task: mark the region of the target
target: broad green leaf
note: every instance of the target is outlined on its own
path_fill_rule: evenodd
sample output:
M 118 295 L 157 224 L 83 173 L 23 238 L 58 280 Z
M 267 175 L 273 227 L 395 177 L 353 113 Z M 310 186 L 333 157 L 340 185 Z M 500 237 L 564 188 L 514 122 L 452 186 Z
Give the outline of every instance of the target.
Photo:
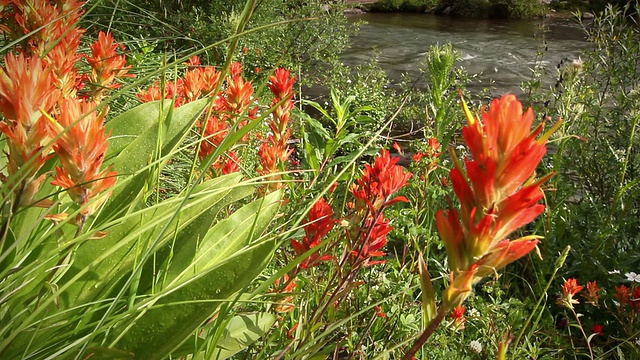
M 275 214 L 279 206 L 279 200 L 280 192 L 274 192 L 239 209 L 228 218 L 218 223 L 210 229 L 203 239 L 194 256 L 190 257 L 176 257 L 183 262 L 173 261 L 168 278 L 175 283 L 188 279 L 196 275 L 201 271 L 217 264 L 249 244 L 250 241 L 260 236 Z
M 132 142 L 156 123 L 166 117 L 172 104 L 171 100 L 165 100 L 164 102 L 156 101 L 142 104 L 119 115 L 105 124 L 105 129 L 108 134 L 110 131 L 109 143 L 109 147 L 107 155 L 107 163 L 111 157 L 117 155 Z
M 234 316 L 229 322 L 220 340 L 217 342 L 216 347 L 210 359 L 216 359 L 221 360 L 229 358 L 238 352 L 246 348 L 265 334 L 276 321 L 276 315 L 268 313 L 254 313 L 256 314 Z M 201 357 L 195 356 L 196 360 Z M 203 352 L 197 355 L 204 355 Z
M 209 103 L 210 99 L 202 99 L 182 106 L 174 110 L 165 133 L 160 155 L 155 153 L 161 128 L 166 126 L 169 119 L 165 122 L 153 121 L 153 125 L 149 127 L 120 151 L 119 155 L 113 159 L 113 167 L 121 177 L 112 194 L 101 213 L 100 218 L 101 222 L 107 219 L 117 218 L 122 211 L 128 209 L 133 201 L 140 200 L 140 193 L 150 176 L 150 164 L 154 157 L 160 159 L 176 151 L 178 147 L 205 109 Z M 168 159 L 165 158 L 159 166 L 164 165 Z
M 158 205 L 138 211 L 123 218 L 122 222 L 113 225 L 104 239 L 89 240 L 78 247 L 71 267 L 62 282 L 71 281 L 77 274 L 85 272 L 80 278 L 73 281 L 62 297 L 64 304 L 77 305 L 90 301 L 107 292 L 117 283 L 120 278 L 132 270 L 135 261 L 153 242 L 177 211 L 181 211 L 177 223 L 171 231 L 164 234 L 159 246 L 165 244 L 177 234 L 184 236 L 192 236 L 188 226 L 203 213 L 217 212 L 222 207 L 246 195 L 246 187 L 253 187 L 248 185 L 238 185 L 242 176 L 238 174 L 232 174 L 211 180 L 198 186 L 185 205 L 181 207 L 182 198 L 169 199 Z M 189 229 L 185 235 L 180 232 L 185 229 Z M 176 242 L 183 241 L 178 236 Z
M 268 263 L 276 246 L 274 240 L 263 241 L 226 256 L 217 256 L 212 260 L 208 256 L 215 256 L 214 249 L 224 251 L 250 243 L 261 235 L 276 214 L 281 193 L 275 192 L 263 199 L 256 200 L 242 208 L 255 209 L 248 222 L 246 213 L 235 213 L 212 228 L 205 242 L 216 241 L 219 235 L 224 239 L 224 243 L 202 248 L 194 262 L 200 266 L 189 267 L 163 292 L 144 302 L 138 307 L 147 309 L 134 323 L 117 343 L 116 348 L 133 352 L 139 359 L 159 359 L 169 354 L 180 345 L 204 322 L 211 317 L 222 301 L 226 301 L 229 297 L 249 284 L 262 270 Z M 127 325 L 123 324 L 114 336 L 121 332 Z

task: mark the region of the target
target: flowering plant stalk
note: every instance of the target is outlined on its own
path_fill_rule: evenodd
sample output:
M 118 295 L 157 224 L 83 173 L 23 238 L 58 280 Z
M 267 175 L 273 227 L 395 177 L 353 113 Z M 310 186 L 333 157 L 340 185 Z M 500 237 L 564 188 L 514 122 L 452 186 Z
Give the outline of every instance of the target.
M 396 195 L 407 183 L 412 174 L 397 164 L 399 158 L 391 156 L 388 150 L 382 150 L 372 164 L 366 164 L 363 173 L 348 188 L 348 196 L 352 199 L 346 207 L 346 214 L 341 216 L 334 211 L 335 202 L 323 197 L 313 204 L 303 224 L 304 236 L 300 241 L 293 238 L 290 242 L 297 257 L 294 262 L 295 266 L 287 273 L 284 285 L 279 286 L 277 290 L 286 302 L 286 313 L 299 313 L 303 318 L 296 321 L 287 334 L 291 339 L 291 343 L 280 355 L 289 354 L 300 355 L 309 352 L 309 340 L 318 336 L 317 332 L 325 333 L 332 325 L 333 314 L 342 311 L 342 307 L 352 290 L 365 284 L 359 277 L 362 270 L 385 262 L 381 257 L 386 255 L 385 249 L 388 234 L 393 228 L 389 219 L 385 218 L 384 211 L 395 204 L 408 201 L 405 197 Z M 321 288 L 316 290 L 323 295 L 307 301 L 314 304 L 308 309 L 305 300 L 295 301 L 294 297 L 286 295 L 287 289 L 301 291 L 297 278 L 305 278 L 307 272 L 312 277 L 318 267 L 329 271 Z M 386 316 L 379 307 L 373 319 Z M 279 301 L 276 309 L 283 309 L 283 304 Z M 332 186 L 331 195 L 336 190 Z
M 463 135 L 472 157 L 465 161 L 465 168 L 452 151 L 455 167 L 449 172 L 454 191 L 460 203 L 460 210 L 452 208 L 446 211 L 441 210 L 435 215 L 439 233 L 445 245 L 450 272 L 450 282 L 444 293 L 437 314 L 410 350 L 405 354 L 404 359 L 410 359 L 420 348 L 451 309 L 461 305 L 471 293 L 474 284 L 532 251 L 539 242 L 540 237 L 531 235 L 512 240 L 507 239 L 513 232 L 534 220 L 545 208 L 539 201 L 544 196 L 541 187 L 553 174 L 548 174 L 539 179 L 535 179 L 535 170 L 546 151 L 546 142 L 559 125 L 560 120 L 549 130 L 537 138 L 542 133 L 544 122 L 531 130 L 534 117 L 532 108 L 524 112 L 521 103 L 512 94 L 493 100 L 489 109 L 482 112 L 482 120 L 471 113 L 462 98 L 463 109 L 468 123 L 463 129 Z

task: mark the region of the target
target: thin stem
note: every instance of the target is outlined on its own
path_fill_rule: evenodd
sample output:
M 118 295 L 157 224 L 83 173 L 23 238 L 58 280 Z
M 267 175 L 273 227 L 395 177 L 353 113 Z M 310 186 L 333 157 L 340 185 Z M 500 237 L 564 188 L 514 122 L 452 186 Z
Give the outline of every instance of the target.
M 426 342 L 429 338 L 435 331 L 442 321 L 449 310 L 442 302 L 441 304 L 438 313 L 431 321 L 428 326 L 414 344 L 409 350 L 403 357 L 402 360 L 411 360 L 417 352 Z
M 580 320 L 578 315 L 573 307 L 570 308 L 578 323 L 580 329 L 586 341 L 590 354 L 590 359 L 594 359 L 593 351 L 588 337 L 585 332 L 582 324 Z
M 519 342 L 532 319 L 538 308 L 540 307 L 541 303 L 547 296 L 548 291 L 559 269 L 563 266 L 566 259 L 571 248 L 570 246 L 567 246 L 556 261 L 555 265 L 554 270 L 544 290 L 538 300 L 534 308 L 531 312 L 527 320 L 524 325 L 521 329 L 512 346 L 515 347 Z
M 9 214 L 7 214 L 6 218 L 2 225 L 0 229 L 0 262 L 4 260 L 5 256 L 4 252 L 9 250 L 5 248 L 6 246 L 6 239 L 9 232 L 9 227 L 15 213 L 17 213 L 20 207 L 20 200 L 24 191 L 26 184 L 26 180 L 22 180 L 13 198 L 14 202 L 10 206 Z

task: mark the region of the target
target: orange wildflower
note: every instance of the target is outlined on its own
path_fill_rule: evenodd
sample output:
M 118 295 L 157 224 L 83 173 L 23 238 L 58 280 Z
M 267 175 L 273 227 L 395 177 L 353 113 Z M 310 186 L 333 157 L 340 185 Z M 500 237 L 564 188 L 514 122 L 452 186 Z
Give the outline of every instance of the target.
M 454 168 L 449 172 L 454 191 L 461 204 L 461 209 L 439 210 L 436 215 L 437 228 L 445 244 L 449 264 L 453 278 L 464 275 L 460 282 L 465 284 L 463 293 L 456 293 L 455 282 L 446 292 L 445 301 L 448 307 L 459 306 L 470 292 L 466 289 L 483 277 L 491 274 L 532 251 L 539 241 L 537 236 L 528 236 L 511 241 L 506 238 L 516 230 L 534 220 L 544 209 L 544 205 L 537 203 L 544 196 L 540 186 L 550 178 L 552 174 L 537 180 L 533 179 L 535 169 L 546 152 L 546 141 L 559 125 L 560 121 L 550 130 L 536 140 L 543 127 L 542 123 L 531 132 L 534 111 L 530 109 L 523 113 L 522 105 L 512 94 L 493 101 L 488 112 L 483 110 L 482 121 L 470 112 L 463 100 L 463 108 L 467 118 L 467 124 L 462 131 L 473 158 L 465 161 L 466 173 L 458 159 L 454 159 Z
M 572 309 L 574 304 L 578 304 L 580 302 L 574 298 L 584 287 L 578 284 L 577 279 L 573 278 L 568 278 L 564 283 L 562 287 L 563 292 L 562 297 L 557 300 L 558 304 L 565 306 Z
M 217 89 L 221 74 L 212 66 L 207 66 L 203 68 L 201 76 L 202 78 L 202 91 L 203 95 L 210 95 Z
M 236 115 L 240 115 L 246 112 L 251 104 L 254 91 L 253 84 L 249 81 L 244 81 L 246 80 L 239 75 L 227 79 L 227 85 L 228 85 L 223 98 L 224 110 Z
M 81 213 L 85 216 L 89 216 L 105 201 L 110 194 L 103 194 L 115 185 L 117 172 L 107 169 L 101 170 L 108 146 L 107 139 L 109 135 L 105 133 L 103 120 L 106 114 L 106 108 L 99 114 L 96 109 L 96 103 L 73 99 L 66 99 L 59 103 L 60 112 L 56 118 L 57 122 L 53 123 L 54 130 L 59 137 L 53 147 L 60 159 L 62 166 L 57 168 L 52 184 L 65 188 L 75 203 L 85 207 Z
M 273 103 L 276 108 L 272 114 L 273 120 L 270 124 L 271 131 L 273 132 L 277 140 L 281 138 L 288 140 L 289 135 L 288 122 L 289 124 L 290 113 L 294 106 L 294 104 L 292 100 L 294 95 L 293 88 L 296 78 L 290 76 L 290 71 L 279 67 L 270 78 L 269 87 L 274 96 Z
M 0 11 L 0 16 L 3 20 L 0 30 L 5 33 L 14 40 L 27 36 L 26 40 L 19 46 L 20 50 L 28 54 L 36 53 L 43 56 L 54 47 L 56 43 L 64 37 L 69 29 L 74 28 L 83 13 L 81 9 L 83 1 L 69 0 L 63 2 L 53 3 L 48 0 L 5 0 Z
M 451 316 L 453 320 L 452 325 L 457 329 L 464 329 L 465 327 L 466 318 L 464 314 L 466 312 L 466 308 L 462 306 L 458 306 L 452 309 Z
M 61 91 L 62 97 L 75 97 L 81 85 L 81 81 L 82 77 L 78 74 L 75 64 L 82 56 L 78 51 L 82 36 L 85 29 L 73 28 L 67 31 L 64 37 L 60 39 L 56 46 L 46 53 L 44 60 L 52 69 L 54 75 L 57 81 L 57 86 Z
M 239 170 L 239 166 L 240 160 L 235 151 L 231 151 L 227 154 L 228 158 L 225 161 L 222 167 L 222 173 L 224 174 L 228 174 L 236 172 L 240 171 Z
M 201 61 L 199 56 L 195 55 L 193 56 L 191 56 L 184 64 L 188 67 L 196 67 L 201 65 Z
M 43 147 L 49 139 L 46 120 L 41 111 L 50 112 L 61 93 L 56 89 L 54 76 L 50 68 L 36 55 L 28 57 L 21 53 L 17 55 L 9 54 L 5 57 L 5 69 L 0 68 L 0 110 L 5 118 L 0 123 L 0 131 L 6 135 L 9 152 L 8 173 L 11 177 L 21 171 L 23 178 L 28 179 L 35 175 L 49 157 L 49 152 Z
M 132 66 L 126 66 L 126 57 L 123 55 L 118 55 L 116 51 L 119 48 L 124 49 L 124 45 L 117 45 L 111 33 L 99 32 L 98 38 L 91 46 L 92 56 L 87 56 L 87 60 L 92 69 L 91 75 L 89 76 L 90 86 L 92 90 L 94 99 L 99 100 L 103 98 L 105 90 L 113 90 L 122 86 L 114 82 L 117 77 L 131 77 L 136 76 L 128 73 Z
M 286 169 L 286 164 L 294 149 L 288 146 L 287 142 L 290 137 L 290 130 L 288 126 L 290 117 L 290 113 L 293 107 L 293 85 L 297 79 L 290 76 L 289 70 L 278 68 L 269 80 L 269 87 L 274 96 L 272 104 L 276 107 L 272 114 L 272 119 L 269 123 L 271 132 L 263 142 L 258 153 L 260 157 L 261 169 L 260 174 L 264 175 L 281 171 Z M 268 185 L 271 189 L 280 188 L 285 185 L 280 182 Z M 280 175 L 274 175 L 268 180 L 280 180 Z
M 203 74 L 203 69 L 199 68 L 195 68 L 187 71 L 184 76 L 183 85 L 182 91 L 187 103 L 194 101 L 199 98 L 202 93 L 204 86 L 202 74 Z
M 625 285 L 620 285 L 622 286 L 617 286 L 615 287 L 616 291 L 615 295 L 621 305 L 626 304 L 630 304 L 630 289 Z
M 323 238 L 332 230 L 336 223 L 336 220 L 332 218 L 333 214 L 332 206 L 328 204 L 324 198 L 320 198 L 313 206 L 310 210 L 304 225 L 305 236 L 301 243 L 292 239 L 291 243 L 297 255 L 299 256 L 320 244 Z M 305 259 L 298 265 L 302 268 L 307 268 L 318 265 L 320 262 L 332 259 L 332 256 L 326 254 L 321 256 L 317 251 Z
M 294 291 L 297 286 L 297 283 L 294 278 L 290 280 L 289 276 L 286 273 L 283 277 L 276 280 L 275 283 L 276 288 L 275 292 L 282 294 L 289 294 Z M 292 295 L 288 295 L 281 299 L 275 309 L 277 312 L 284 313 L 290 312 L 296 307 L 293 303 L 294 298 Z M 281 282 L 285 284 L 284 288 L 280 290 L 280 286 Z
M 587 302 L 591 303 L 595 306 L 597 306 L 599 301 L 600 296 L 599 293 L 601 289 L 598 286 L 596 281 L 592 281 L 594 282 L 588 282 L 586 286 L 587 290 L 587 293 L 583 294 Z

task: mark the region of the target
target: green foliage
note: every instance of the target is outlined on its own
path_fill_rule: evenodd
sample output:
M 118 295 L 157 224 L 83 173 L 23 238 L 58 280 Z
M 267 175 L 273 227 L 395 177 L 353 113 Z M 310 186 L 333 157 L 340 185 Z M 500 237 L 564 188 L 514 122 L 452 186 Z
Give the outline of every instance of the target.
M 454 1 L 450 0 L 381 0 L 367 6 L 371 11 L 392 12 L 397 11 L 418 12 L 433 11 L 437 13 L 443 12 L 445 9 L 450 8 L 450 14 L 456 16 L 475 18 L 480 17 L 499 18 L 522 19 L 533 18 L 542 15 L 543 8 L 539 1 L 519 0 L 458 0 Z
M 461 1 L 454 1 L 449 4 L 452 8 L 452 14 L 464 17 L 477 17 L 526 19 L 536 17 L 542 15 L 542 6 L 539 1 L 517 0 L 463 0 Z
M 367 6 L 371 11 L 390 12 L 395 11 L 418 12 L 423 12 L 434 8 L 438 4 L 439 0 L 379 0 Z
M 325 102 L 303 100 L 295 135 L 301 166 L 288 176 L 296 180 L 285 189 L 268 194 L 257 190 L 255 162 L 243 159 L 244 173 L 204 179 L 193 153 L 198 140 L 193 127 L 212 102 L 208 98 L 175 108 L 169 100 L 133 106 L 135 97 L 126 88 L 119 99 L 110 99 L 120 114 L 105 125 L 111 134 L 106 161 L 121 177 L 106 204 L 79 229 L 76 218 L 82 209 L 46 183 L 38 198 L 54 201 L 48 208 L 29 207 L 14 213 L 3 193 L 0 276 L 0 353 L 7 358 L 231 358 L 399 358 L 435 314 L 435 304 L 450 278 L 443 245 L 434 226 L 435 211 L 449 206 L 452 188 L 442 182 L 451 166 L 445 149 L 456 146 L 462 122 L 457 90 L 466 88 L 470 76 L 455 67 L 458 57 L 451 44 L 432 46 L 426 54 L 422 87 L 408 79 L 393 85 L 375 60 L 352 69 L 337 63 L 337 56 L 348 39 L 348 27 L 339 5 L 315 1 L 261 1 L 249 22 L 243 1 L 102 1 L 88 14 L 96 29 L 108 27 L 128 37 L 134 65 L 142 75 L 177 68 L 170 60 L 203 49 L 210 64 L 221 64 L 232 58 L 239 59 L 256 81 L 264 80 L 268 70 L 283 64 L 294 68 L 304 85 L 320 81 L 331 91 Z M 546 234 L 539 246 L 544 260 L 526 260 L 478 284 L 468 302 L 464 329 L 447 316 L 424 348 L 423 359 L 492 359 L 512 335 L 509 355 L 513 358 L 583 358 L 590 346 L 597 358 L 640 357 L 636 343 L 640 322 L 635 305 L 619 303 L 616 286 L 634 284 L 626 274 L 639 269 L 640 167 L 638 128 L 640 120 L 640 33 L 628 9 L 609 8 L 584 29 L 594 46 L 577 61 L 559 64 L 556 87 L 542 90 L 541 72 L 525 85 L 536 113 L 564 119 L 543 166 L 558 172 L 546 192 L 547 218 L 530 227 Z M 314 251 L 337 250 L 328 245 L 354 236 L 348 230 L 352 213 L 349 189 L 358 174 L 361 157 L 373 156 L 381 145 L 389 145 L 402 130 L 413 140 L 402 142 L 399 152 L 413 176 L 401 194 L 408 200 L 384 211 L 394 228 L 388 237 L 386 264 L 360 268 L 336 288 L 332 288 L 349 269 L 321 265 L 296 274 L 298 264 Z M 512 0 L 469 0 L 452 2 L 425 0 L 380 0 L 371 9 L 418 11 L 451 5 L 454 15 L 530 18 L 541 13 L 538 1 Z M 313 201 L 324 195 L 332 207 L 344 214 L 328 238 L 305 254 L 293 254 L 286 241 L 307 235 L 300 226 Z M 598 305 L 579 297 L 580 322 L 554 301 L 562 279 L 577 276 L 581 284 L 596 280 L 604 291 Z M 213 157 L 235 146 L 255 153 L 255 142 L 239 144 L 241 138 L 270 115 L 264 113 L 224 140 Z M 274 290 L 286 273 L 295 277 L 298 288 L 280 293 Z M 274 24 L 232 39 L 246 21 L 249 29 Z M 605 335 L 588 334 L 594 324 L 605 324 Z M 418 267 L 421 252 L 429 268 Z M 428 316 L 421 312 L 420 303 L 429 305 Z M 289 229 L 280 235 L 282 223 Z M 49 217 L 64 212 L 66 217 Z
M 327 65 L 336 61 L 340 52 L 347 46 L 349 32 L 351 28 L 342 13 L 343 7 L 339 4 L 330 4 L 320 1 L 302 2 L 291 0 L 266 0 L 254 2 L 252 9 L 253 13 L 246 28 L 247 33 L 240 37 L 238 47 L 234 53 L 228 54 L 228 43 L 218 43 L 234 35 L 245 4 L 246 0 L 216 1 L 193 0 L 189 1 L 164 1 L 154 0 L 132 1 L 102 0 L 92 13 L 97 29 L 112 28 L 122 36 L 128 36 L 135 44 L 144 43 L 146 49 L 167 54 L 181 56 L 194 51 L 205 51 L 201 56 L 205 64 L 222 64 L 230 54 L 239 60 L 251 73 L 251 77 L 258 77 L 280 66 L 299 71 L 311 80 L 323 74 Z
M 86 225 L 84 235 L 73 237 L 74 225 L 68 219 L 58 224 L 41 221 L 35 228 L 32 221 L 55 209 L 31 209 L 11 221 L 11 233 L 18 235 L 12 246 L 13 257 L 4 264 L 2 272 L 6 279 L 2 291 L 10 296 L 3 307 L 2 318 L 12 320 L 3 324 L 4 341 L 0 344 L 6 356 L 13 357 L 22 354 L 37 357 L 63 353 L 67 351 L 93 353 L 92 346 L 104 338 L 109 328 L 118 329 L 107 336 L 111 349 L 122 349 L 146 358 L 161 358 L 179 345 L 224 302 L 258 275 L 271 256 L 275 243 L 265 240 L 257 242 L 276 212 L 281 194 L 276 192 L 248 204 L 220 222 L 215 220 L 220 210 L 254 192 L 254 186 L 242 183 L 239 175 L 231 175 L 206 182 L 147 209 L 139 203 L 154 167 L 162 167 L 208 104 L 204 101 L 186 105 L 162 117 L 153 108 L 160 108 L 160 103 L 145 104 L 122 115 L 109 124 L 119 140 L 112 150 L 119 154 L 110 161 L 127 178 L 120 181 L 99 220 Z M 155 162 L 148 163 L 153 158 L 160 122 L 167 126 L 160 158 Z M 54 311 L 54 305 L 64 311 Z M 31 341 L 38 337 L 37 345 Z

